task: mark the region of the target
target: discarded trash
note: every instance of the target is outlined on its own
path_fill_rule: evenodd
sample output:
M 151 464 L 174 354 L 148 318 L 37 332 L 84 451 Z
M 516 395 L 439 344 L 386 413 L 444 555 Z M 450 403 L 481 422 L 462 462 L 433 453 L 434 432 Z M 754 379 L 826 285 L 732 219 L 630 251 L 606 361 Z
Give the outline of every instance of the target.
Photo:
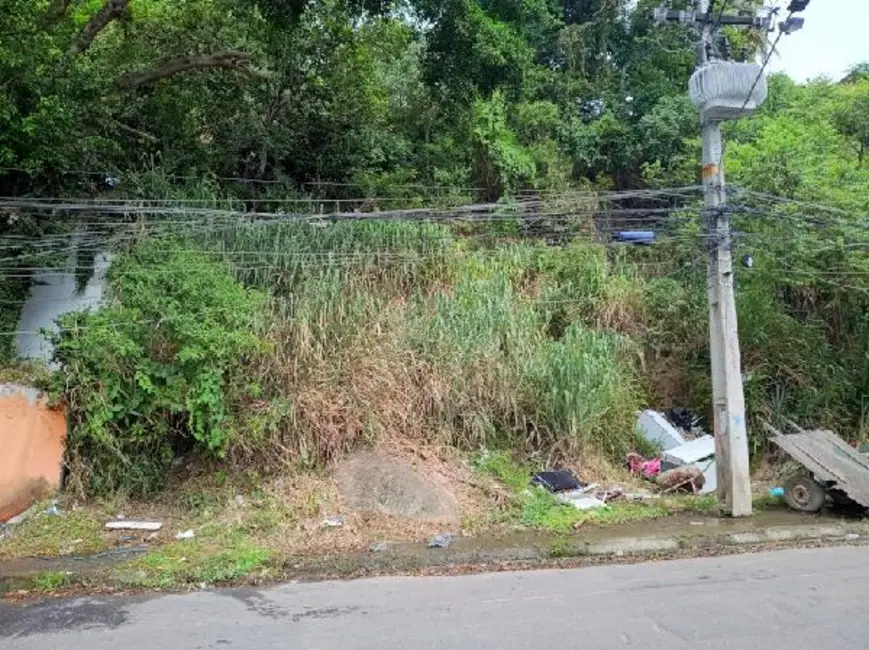
M 637 427 L 644 439 L 654 444 L 660 445 L 662 449 L 666 451 L 685 444 L 686 440 L 679 430 L 668 421 L 661 412 L 649 410 L 641 412 L 638 418 Z
M 633 474 L 648 479 L 652 479 L 661 473 L 661 459 L 646 459 L 634 452 L 628 454 L 626 461 L 626 468 Z
M 191 539 L 195 538 L 195 533 L 192 529 L 186 531 L 177 533 L 175 536 L 175 540 L 182 540 Z
M 845 536 L 845 539 L 849 541 L 853 541 L 859 539 L 861 535 L 854 533 L 850 533 Z
M 62 512 L 59 509 L 56 500 L 51 506 L 44 511 L 44 514 L 51 516 L 63 516 Z
M 163 528 L 163 524 L 160 522 L 134 521 L 120 520 L 106 523 L 106 529 L 113 530 L 130 530 L 157 531 Z
M 691 434 L 695 434 L 701 430 L 700 425 L 700 419 L 691 409 L 685 408 L 672 408 L 667 411 L 666 415 L 669 421 L 684 432 Z
M 769 496 L 777 498 L 783 498 L 785 494 L 784 488 L 780 487 L 769 488 Z
M 665 451 L 662 457 L 663 461 L 671 463 L 676 466 L 689 465 L 706 459 L 715 455 L 715 442 L 713 437 L 708 435 L 696 439 L 678 447 Z
M 713 437 L 708 435 L 704 435 L 698 438 L 678 447 L 672 448 L 664 453 L 662 459 L 663 464 L 662 469 L 666 470 L 678 467 L 696 466 L 703 475 L 704 480 L 698 491 L 701 494 L 707 494 L 717 491 L 717 466 L 715 460 L 715 441 Z
M 539 485 L 554 493 L 573 490 L 577 490 L 585 486 L 568 470 L 552 470 L 538 472 L 533 475 L 531 481 L 532 485 Z
M 449 546 L 452 542 L 454 537 L 453 533 L 448 532 L 446 533 L 442 533 L 432 538 L 428 543 L 428 548 L 445 548 Z
M 662 473 L 656 478 L 656 482 L 665 492 L 682 491 L 688 491 L 696 494 L 703 488 L 705 479 L 701 469 L 695 466 L 688 466 L 672 469 Z
M 714 457 L 700 463 L 699 464 L 703 473 L 704 479 L 704 484 L 700 492 L 701 495 L 710 494 L 717 491 L 717 464 Z
M 326 528 L 335 528 L 340 527 L 344 525 L 344 521 L 343 517 L 331 517 L 326 519 L 321 523 L 321 527 Z
M 596 491 L 593 495 L 595 498 L 607 504 L 612 501 L 620 500 L 626 497 L 622 489 L 617 487 L 601 491 Z
M 570 505 L 579 510 L 588 510 L 606 507 L 606 502 L 593 496 L 585 494 L 581 491 L 565 491 L 557 494 L 556 497 L 560 502 Z
M 244 507 L 245 505 L 245 499 L 243 495 L 239 494 L 235 496 L 235 502 L 238 507 Z
M 382 541 L 372 544 L 369 548 L 370 551 L 376 553 L 386 552 L 389 551 L 392 545 L 390 542 Z
M 639 492 L 627 493 L 623 494 L 623 498 L 628 501 L 634 501 L 653 500 L 661 498 L 659 494 L 652 493 L 644 491 Z

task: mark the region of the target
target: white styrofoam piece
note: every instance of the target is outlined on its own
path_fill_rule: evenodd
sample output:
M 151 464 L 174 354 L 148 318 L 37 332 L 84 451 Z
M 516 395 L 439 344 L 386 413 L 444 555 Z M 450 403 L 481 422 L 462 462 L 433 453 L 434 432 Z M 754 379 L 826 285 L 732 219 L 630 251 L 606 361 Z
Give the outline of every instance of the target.
M 120 521 L 114 521 L 106 523 L 105 527 L 109 530 L 131 530 L 154 531 L 159 531 L 163 526 L 163 524 L 159 522 L 135 521 L 122 520 Z
M 660 445 L 664 451 L 685 445 L 686 441 L 680 431 L 669 422 L 661 413 L 647 409 L 640 414 L 637 423 L 638 429 L 646 440 Z
M 715 455 L 715 446 L 714 437 L 708 435 L 696 439 L 683 445 L 665 451 L 662 457 L 662 460 L 678 465 L 687 465 L 697 462 Z
M 703 462 L 697 464 L 703 470 L 704 480 L 704 486 L 700 492 L 703 495 L 713 493 L 717 491 L 717 465 L 715 459 Z
M 606 503 L 601 500 L 583 493 L 585 491 L 577 490 L 572 491 L 560 492 L 556 496 L 559 501 L 572 506 L 580 510 L 587 510 L 606 507 Z

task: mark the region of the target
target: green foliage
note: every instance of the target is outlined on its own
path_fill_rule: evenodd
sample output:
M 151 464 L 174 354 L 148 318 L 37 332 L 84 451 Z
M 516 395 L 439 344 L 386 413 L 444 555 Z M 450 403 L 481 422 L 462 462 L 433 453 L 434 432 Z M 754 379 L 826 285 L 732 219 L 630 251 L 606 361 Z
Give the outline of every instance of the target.
M 659 0 L 410 0 L 259 0 L 255 2 L 135 0 L 83 41 L 106 1 L 6 0 L 0 38 L 0 179 L 2 195 L 194 200 L 198 206 L 310 213 L 500 201 L 505 215 L 518 210 L 511 196 L 520 191 L 689 185 L 697 183 L 697 117 L 684 92 L 694 65 L 694 32 L 683 25 L 654 25 L 648 15 Z M 598 451 L 615 459 L 631 444 L 632 411 L 644 402 L 709 404 L 704 275 L 696 263 L 698 223 L 675 227 L 678 242 L 645 255 L 658 269 L 647 273 L 598 247 L 574 244 L 552 249 L 524 244 L 488 248 L 463 235 L 521 235 L 516 222 L 506 219 L 494 226 L 455 229 L 410 223 L 342 224 L 321 228 L 289 222 L 267 228 L 242 223 L 226 230 L 198 231 L 190 241 L 152 243 L 122 256 L 112 272 L 112 304 L 93 314 L 66 317 L 57 344 L 63 371 L 56 387 L 73 409 L 69 457 L 85 490 L 149 489 L 158 483 L 174 453 L 192 447 L 206 454 L 252 453 L 273 440 L 308 464 L 322 461 L 359 440 L 408 427 L 473 449 L 483 445 Z M 747 189 L 836 206 L 844 211 L 822 230 L 794 205 L 758 206 L 737 245 L 756 259 L 755 271 L 736 274 L 749 407 L 752 417 L 790 417 L 852 431 L 862 426 L 869 373 L 865 241 L 869 88 L 864 64 L 839 84 L 820 80 L 803 86 L 773 74 L 769 101 L 756 117 L 726 125 L 728 182 Z M 67 220 L 2 213 L 0 223 L 7 258 L 34 253 L 14 237 L 65 231 Z M 0 329 L 13 330 L 29 281 L 12 272 L 13 259 L 0 277 Z M 548 201 L 570 233 L 579 228 L 567 215 L 606 209 L 592 198 Z M 232 65 L 167 66 L 225 50 L 242 53 Z M 734 48 L 758 51 L 758 33 L 731 32 Z M 404 421 L 385 395 L 415 396 Z M 273 348 L 263 351 L 261 315 L 268 315 Z M 12 337 L 1 337 L 0 360 L 10 360 Z M 243 286 L 272 293 L 274 310 L 266 310 L 264 296 Z M 745 0 L 730 7 L 751 12 L 759 2 Z M 37 255 L 35 266 L 57 261 Z
M 218 455 L 225 454 L 235 429 L 232 386 L 248 358 L 263 346 L 257 333 L 265 298 L 237 283 L 225 267 L 208 255 L 179 247 L 179 242 L 160 240 L 139 246 L 116 261 L 111 270 L 112 303 L 95 312 L 64 316 L 55 342 L 57 359 L 63 368 L 54 388 L 69 403 L 71 427 L 67 445 L 70 462 L 82 470 L 83 489 L 99 492 L 121 489 L 145 491 L 160 485 L 177 448 L 191 448 Z
M 508 451 L 493 451 L 484 449 L 473 456 L 473 466 L 475 470 L 488 474 L 516 492 L 520 492 L 528 487 L 533 471 L 530 466 L 524 466 L 513 459 Z
M 508 124 L 507 106 L 502 94 L 497 90 L 489 100 L 479 100 L 474 105 L 472 140 L 475 152 L 474 181 L 479 186 L 485 188 L 487 196 L 492 200 L 497 200 L 502 194 L 510 194 L 532 180 L 535 174 L 534 162 L 530 153 L 519 144 L 515 134 Z
M 64 509 L 63 516 L 52 515 L 45 512 L 51 505 L 48 501 L 36 505 L 37 514 L 15 527 L 13 533 L 0 540 L 0 560 L 18 557 L 55 557 L 72 553 L 84 555 L 98 553 L 106 550 L 106 540 L 104 534 L 105 518 L 114 516 L 116 512 L 110 512 L 107 504 L 101 504 L 89 509 Z
M 836 108 L 833 116 L 834 122 L 843 135 L 851 141 L 855 149 L 860 167 L 864 163 L 867 150 L 869 146 L 869 79 L 859 79 L 852 85 L 844 90 L 839 104 Z
M 128 574 L 126 581 L 132 586 L 148 588 L 175 588 L 185 585 L 217 584 L 228 583 L 265 568 L 271 554 L 259 546 L 241 530 L 230 529 L 225 531 L 207 531 L 196 539 L 172 543 L 149 553 L 142 558 L 132 562 L 125 568 L 118 569 L 121 575 Z
M 566 322 L 564 331 L 553 338 L 549 303 L 545 296 L 539 301 L 524 295 L 518 289 L 538 262 L 548 257 L 543 249 L 531 246 L 516 246 L 490 254 L 479 253 L 466 259 L 451 291 L 417 303 L 416 316 L 409 334 L 411 344 L 437 371 L 452 377 L 451 385 L 456 398 L 445 405 L 440 418 L 457 424 L 451 442 L 473 447 L 530 439 L 535 446 L 547 448 L 559 443 L 569 450 L 595 450 L 615 459 L 630 448 L 633 413 L 639 403 L 639 392 L 627 347 L 617 334 L 589 331 L 579 322 Z
M 70 581 L 70 574 L 58 571 L 49 571 L 40 574 L 33 578 L 31 582 L 32 588 L 39 592 L 51 592 L 66 586 Z
M 650 26 L 647 2 L 635 7 L 628 0 L 554 3 L 547 0 L 415 0 L 402 4 L 379 0 L 261 0 L 241 5 L 224 0 L 189 1 L 135 0 L 99 29 L 83 51 L 79 41 L 107 1 L 79 3 L 13 0 L 4 7 L 8 36 L 0 46 L 0 72 L 7 81 L 0 96 L 0 165 L 21 169 L 0 172 L 0 182 L 16 193 L 30 191 L 103 192 L 105 171 L 123 171 L 115 192 L 136 193 L 135 171 L 156 163 L 167 173 L 278 181 L 292 187 L 311 181 L 352 181 L 379 178 L 465 187 L 480 181 L 492 197 L 524 186 L 557 187 L 599 176 L 623 185 L 639 177 L 625 171 L 658 161 L 668 168 L 671 154 L 682 147 L 684 112 L 672 115 L 694 62 L 688 29 Z M 233 70 L 204 64 L 181 72 L 167 65 L 191 54 L 203 55 L 230 50 L 247 55 Z M 229 193 L 251 199 L 286 188 L 229 184 Z

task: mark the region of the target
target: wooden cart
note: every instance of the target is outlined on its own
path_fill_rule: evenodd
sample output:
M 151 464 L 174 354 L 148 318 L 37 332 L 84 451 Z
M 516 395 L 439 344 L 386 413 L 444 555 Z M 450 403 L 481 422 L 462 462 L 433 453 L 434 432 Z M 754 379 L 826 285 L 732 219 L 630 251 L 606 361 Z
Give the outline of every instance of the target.
M 823 430 L 803 431 L 791 434 L 784 434 L 768 426 L 773 435 L 771 440 L 806 470 L 790 478 L 784 486 L 784 496 L 790 508 L 805 512 L 819 512 L 830 498 L 838 504 L 849 505 L 857 504 L 869 509 L 869 459 L 850 446 L 831 431 Z

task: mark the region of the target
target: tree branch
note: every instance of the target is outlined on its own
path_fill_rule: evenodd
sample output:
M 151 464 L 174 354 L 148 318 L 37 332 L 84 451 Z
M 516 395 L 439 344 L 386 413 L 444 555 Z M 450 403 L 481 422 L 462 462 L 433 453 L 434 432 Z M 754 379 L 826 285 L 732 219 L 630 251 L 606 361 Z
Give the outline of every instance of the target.
M 191 70 L 221 68 L 242 70 L 257 77 L 266 78 L 268 74 L 250 67 L 251 54 L 233 51 L 223 51 L 210 54 L 189 56 L 170 60 L 157 68 L 134 73 L 117 81 L 117 87 L 127 90 L 154 83 L 168 77 Z
M 88 50 L 92 44 L 97 35 L 112 22 L 124 16 L 128 7 L 128 0 L 107 0 L 105 5 L 94 15 L 72 42 L 67 52 L 69 56 L 76 56 Z
M 55 25 L 65 18 L 70 7 L 74 0 L 53 0 L 51 6 L 45 16 L 43 23 L 44 27 L 50 27 Z
M 122 131 L 123 131 L 140 139 L 143 139 L 156 144 L 160 142 L 159 138 L 149 133 L 140 130 L 117 121 L 115 121 L 115 126 Z

